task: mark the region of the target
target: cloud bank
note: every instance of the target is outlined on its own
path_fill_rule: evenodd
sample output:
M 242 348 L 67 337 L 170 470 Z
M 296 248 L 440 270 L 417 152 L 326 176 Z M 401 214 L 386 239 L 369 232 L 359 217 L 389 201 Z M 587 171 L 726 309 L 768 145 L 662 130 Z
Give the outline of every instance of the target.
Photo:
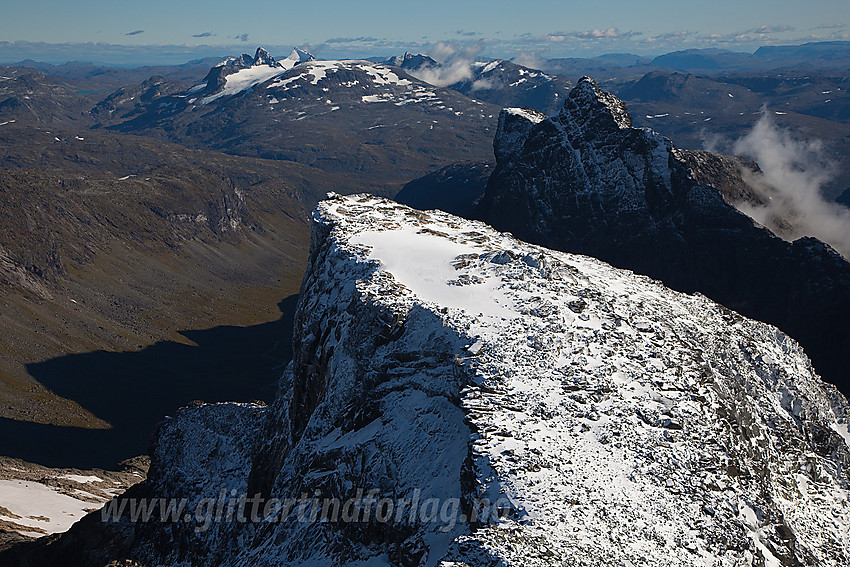
M 738 208 L 786 240 L 795 240 L 803 236 L 811 236 L 829 244 L 846 258 L 850 260 L 850 209 L 836 203 L 827 201 L 823 198 L 821 188 L 834 176 L 834 166 L 825 155 L 823 144 L 819 140 L 809 141 L 795 139 L 788 131 L 778 128 L 768 111 L 764 108 L 760 118 L 749 133 L 734 143 L 733 150 L 736 154 L 747 156 L 755 160 L 763 172 L 762 176 L 751 174 L 746 177 L 753 190 L 769 205 L 761 207 L 742 203 Z

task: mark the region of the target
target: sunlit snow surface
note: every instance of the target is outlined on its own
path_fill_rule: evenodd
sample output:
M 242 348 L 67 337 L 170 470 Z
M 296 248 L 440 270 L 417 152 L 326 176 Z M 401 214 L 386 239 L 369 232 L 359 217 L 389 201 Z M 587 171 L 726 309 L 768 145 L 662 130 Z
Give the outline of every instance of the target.
M 369 246 L 371 250 L 368 256 L 379 260 L 386 271 L 390 272 L 397 281 L 408 288 L 423 300 L 441 306 L 462 309 L 481 314 L 488 319 L 500 320 L 520 316 L 510 306 L 508 297 L 501 290 L 500 282 L 492 278 L 481 284 L 469 285 L 458 279 L 458 270 L 452 265 L 455 259 L 465 254 L 478 255 L 475 247 L 458 243 L 440 236 L 429 234 L 419 234 L 416 228 L 404 228 L 399 230 L 385 231 L 364 231 L 354 236 L 350 242 Z
M 770 326 L 742 318 L 703 297 L 672 292 L 654 281 L 585 257 L 554 252 L 520 242 L 483 225 L 437 212 L 419 212 L 370 196 L 338 197 L 320 204 L 316 219 L 334 226 L 334 239 L 399 284 L 389 296 L 384 278 L 359 279 L 358 286 L 391 305 L 422 305 L 470 340 L 464 362 L 472 377 L 460 400 L 474 431 L 473 446 L 480 494 L 494 498 L 507 493 L 520 509 L 520 515 L 455 540 L 444 565 L 475 560 L 470 548 L 489 550 L 508 565 L 730 565 L 780 564 L 781 554 L 791 553 L 778 533 L 779 525 L 794 532 L 797 547 L 828 565 L 844 565 L 850 558 L 847 472 L 837 464 L 850 458 L 846 441 L 846 401 L 832 388 L 822 384 L 797 344 Z M 812 428 L 831 436 L 829 455 L 819 454 L 809 440 Z
M 285 70 L 279 67 L 265 66 L 255 66 L 242 69 L 226 77 L 226 82 L 223 89 L 215 94 L 204 98 L 201 102 L 206 104 L 220 98 L 234 95 L 253 87 L 255 85 L 269 80 L 285 71 Z
M 69 529 L 72 524 L 81 518 L 89 511 L 99 508 L 101 503 L 80 500 L 63 494 L 52 488 L 36 482 L 12 480 L 0 480 L 0 508 L 5 508 L 12 516 L 0 510 L 0 520 L 9 521 L 25 528 L 36 528 L 28 535 L 35 536 L 63 532 Z

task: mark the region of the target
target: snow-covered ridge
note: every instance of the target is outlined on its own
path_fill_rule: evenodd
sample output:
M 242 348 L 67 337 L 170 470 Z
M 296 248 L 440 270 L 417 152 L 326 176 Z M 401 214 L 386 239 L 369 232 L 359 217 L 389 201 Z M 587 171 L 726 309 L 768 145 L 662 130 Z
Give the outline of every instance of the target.
M 846 400 L 816 376 L 800 346 L 771 326 L 748 320 L 702 296 L 676 293 L 653 281 L 588 257 L 559 253 L 518 241 L 483 224 L 436 211 L 420 212 L 371 195 L 331 196 L 314 213 L 312 246 L 295 320 L 294 357 L 282 379 L 279 398 L 269 408 L 223 404 L 186 408 L 161 428 L 147 485 L 152 497 L 186 497 L 193 503 L 224 488 L 282 499 L 317 493 L 346 500 L 359 488 L 377 488 L 377 498 L 510 499 L 516 513 L 473 530 L 466 523 L 332 523 L 302 522 L 218 524 L 202 534 L 183 523 L 109 536 L 134 540 L 130 557 L 145 564 L 248 565 L 502 565 L 511 566 L 590 565 L 846 565 L 850 557 L 847 466 L 850 450 L 842 435 L 849 414 Z
M 320 205 L 316 221 L 330 225 L 337 246 L 358 251 L 379 270 L 357 285 L 367 296 L 400 310 L 423 307 L 468 340 L 467 367 L 471 375 L 460 401 L 473 427 L 472 443 L 479 494 L 509 494 L 525 515 L 521 521 L 486 527 L 455 541 L 448 556 L 474 565 L 479 557 L 466 551 L 473 541 L 507 563 L 527 565 L 585 561 L 610 564 L 732 565 L 759 559 L 767 564 L 792 559 L 838 565 L 850 559 L 847 535 L 848 478 L 845 466 L 850 455 L 845 439 L 832 432 L 846 424 L 847 401 L 818 379 L 798 344 L 768 325 L 747 320 L 704 298 L 673 292 L 653 281 L 585 257 L 556 253 L 516 241 L 485 226 L 437 212 L 420 213 L 373 197 L 337 197 Z M 537 556 L 517 543 L 535 541 Z M 789 529 L 797 540 L 793 550 L 786 545 Z

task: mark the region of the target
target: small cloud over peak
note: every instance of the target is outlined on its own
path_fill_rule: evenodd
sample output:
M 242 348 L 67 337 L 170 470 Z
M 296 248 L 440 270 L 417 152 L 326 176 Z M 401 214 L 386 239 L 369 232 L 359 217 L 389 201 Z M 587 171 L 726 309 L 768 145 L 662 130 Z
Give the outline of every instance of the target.
M 234 36 L 233 39 L 236 39 L 242 42 L 248 42 L 249 38 L 249 34 L 247 33 L 242 33 L 244 34 L 239 34 Z
M 192 35 L 193 38 L 203 38 L 215 36 L 216 34 L 213 33 L 209 31 L 205 32 L 204 32 Z
M 802 140 L 794 138 L 789 131 L 778 127 L 767 108 L 762 108 L 760 118 L 749 133 L 735 142 L 732 148 L 734 153 L 752 158 L 758 163 L 763 175 L 759 176 L 748 174 L 746 180 L 767 205 L 761 206 L 739 204 L 738 208 L 783 238 L 793 241 L 803 236 L 811 236 L 828 243 L 846 258 L 850 258 L 850 209 L 824 199 L 821 188 L 836 175 L 836 165 L 826 154 L 824 144 L 818 140 Z
M 424 66 L 419 69 L 408 71 L 414 76 L 429 83 L 440 87 L 470 79 L 473 75 L 472 66 L 484 48 L 484 42 L 480 41 L 472 46 L 456 42 L 439 42 L 432 45 L 428 51 L 428 55 L 441 64 L 436 67 Z M 484 88 L 482 84 L 477 88 Z
M 512 62 L 519 65 L 534 69 L 539 69 L 546 65 L 546 58 L 541 55 L 541 54 L 534 51 L 521 51 L 511 59 Z
M 128 32 L 123 35 L 127 36 L 133 36 L 138 35 L 144 33 L 144 30 L 133 30 L 135 31 Z

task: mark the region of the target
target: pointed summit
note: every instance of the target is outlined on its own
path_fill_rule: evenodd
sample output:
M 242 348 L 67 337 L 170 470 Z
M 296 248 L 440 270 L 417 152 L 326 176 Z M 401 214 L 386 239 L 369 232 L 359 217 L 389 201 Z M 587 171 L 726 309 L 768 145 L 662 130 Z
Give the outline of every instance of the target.
M 310 53 L 298 48 L 294 48 L 290 54 L 286 59 L 295 61 L 296 63 L 300 63 L 317 60 L 316 58 Z
M 612 119 L 614 123 L 620 129 L 632 127 L 632 119 L 627 110 L 625 103 L 612 94 L 602 90 L 592 78 L 584 76 L 578 82 L 569 95 L 562 110 L 561 114 L 583 123 L 599 121 L 608 122 Z
M 308 62 L 317 60 L 312 54 L 298 48 L 293 48 L 290 54 L 284 59 L 277 64 L 287 70 L 289 70 L 296 66 Z
M 253 61 L 252 66 L 257 66 L 264 65 L 272 67 L 277 66 L 277 62 L 275 60 L 268 51 L 261 47 L 258 47 Z

